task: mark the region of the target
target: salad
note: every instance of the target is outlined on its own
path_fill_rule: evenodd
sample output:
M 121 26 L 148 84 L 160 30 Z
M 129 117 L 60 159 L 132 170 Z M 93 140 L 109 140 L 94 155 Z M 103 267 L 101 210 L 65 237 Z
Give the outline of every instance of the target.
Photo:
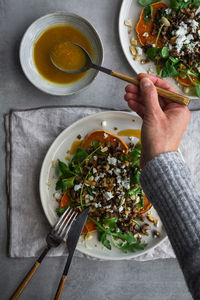
M 119 248 L 124 252 L 142 250 L 148 245 L 143 241 L 143 237 L 150 234 L 151 226 L 145 222 L 146 218 L 155 225 L 159 222 L 154 218 L 150 211 L 146 216 L 145 213 L 152 207 L 143 192 L 139 182 L 140 172 L 139 162 L 141 153 L 141 146 L 138 142 L 135 146 L 131 141 L 128 146 L 117 136 L 103 130 L 96 130 L 91 133 L 85 138 L 68 164 L 59 160 L 57 165 L 58 173 L 58 180 L 56 184 L 56 193 L 59 206 L 56 211 L 59 217 L 69 206 L 74 208 L 79 212 L 83 211 L 86 207 L 90 207 L 88 219 L 82 233 L 86 240 L 92 232 L 97 231 L 99 240 L 107 249 L 111 250 L 112 246 Z M 153 230 L 153 234 L 159 237 L 159 232 Z M 57 196 L 59 192 L 61 196 Z
M 140 15 L 139 21 L 136 26 L 136 30 L 139 41 L 142 47 L 140 48 L 146 55 L 148 59 L 141 59 L 141 63 L 145 64 L 151 61 L 155 62 L 157 74 L 162 78 L 171 77 L 176 79 L 178 83 L 182 85 L 184 93 L 189 93 L 193 88 L 197 96 L 200 97 L 200 6 L 200 0 L 170 0 L 168 5 L 163 2 L 159 2 L 152 0 L 138 0 L 139 4 L 144 7 Z M 130 49 L 132 53 L 136 52 L 135 57 L 137 56 L 139 50 L 134 51 L 137 41 L 134 43 L 134 38 Z

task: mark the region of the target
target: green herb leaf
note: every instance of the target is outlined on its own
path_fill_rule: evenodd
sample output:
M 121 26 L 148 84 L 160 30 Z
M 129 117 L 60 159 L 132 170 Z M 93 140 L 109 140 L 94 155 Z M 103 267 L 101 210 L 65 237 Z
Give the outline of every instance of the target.
M 157 2 L 160 0 L 138 0 L 138 3 L 142 6 L 146 6 Z
M 187 8 L 189 5 L 190 4 L 192 3 L 192 0 L 189 0 L 186 2 L 182 0 L 170 0 L 170 8 L 172 8 L 174 10 L 178 10 L 182 8 Z
M 151 60 L 155 62 L 157 60 L 155 58 L 158 53 L 159 53 L 160 49 L 155 47 L 152 47 L 147 50 L 146 54 Z
M 94 150 L 99 147 L 99 140 L 95 140 L 94 142 L 93 140 L 92 146 Z
M 56 208 L 56 212 L 59 217 L 65 212 L 68 207 L 67 205 L 66 207 L 58 208 Z
M 162 58 L 168 58 L 169 56 L 169 48 L 165 46 L 165 47 L 162 48 L 160 54 Z
M 130 179 L 130 183 L 133 184 L 139 184 L 140 182 L 140 176 L 141 172 L 137 169 L 135 168 L 133 171 L 132 175 Z
M 67 177 L 67 178 L 72 176 L 75 174 L 70 170 L 69 166 L 59 160 L 58 163 L 58 173 L 59 177 Z
M 131 196 L 136 196 L 137 194 L 141 194 L 142 192 L 140 187 L 138 186 L 134 187 L 133 189 L 129 190 L 128 194 Z
M 151 18 L 152 20 L 153 14 L 153 7 L 150 5 L 149 5 L 145 7 L 144 10 L 144 15 L 143 13 L 145 23 L 147 24 L 150 20 Z
M 72 162 L 80 162 L 86 159 L 88 156 L 89 155 L 84 148 L 80 147 L 78 147 L 76 152 L 73 158 L 72 157 Z

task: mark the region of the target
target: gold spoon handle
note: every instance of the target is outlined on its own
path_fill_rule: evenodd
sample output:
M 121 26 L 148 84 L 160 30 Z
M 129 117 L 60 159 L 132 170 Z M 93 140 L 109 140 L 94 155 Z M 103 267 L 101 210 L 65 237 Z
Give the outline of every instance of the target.
M 189 98 L 184 96 L 177 93 L 175 93 L 159 87 L 156 87 L 156 89 L 158 93 L 158 95 L 166 98 L 169 99 L 174 102 L 184 105 L 188 106 L 190 100 Z M 139 86 L 139 80 L 136 80 L 138 79 L 132 77 L 118 72 L 93 64 L 93 68 L 94 68 L 107 74 L 115 77 L 133 84 Z

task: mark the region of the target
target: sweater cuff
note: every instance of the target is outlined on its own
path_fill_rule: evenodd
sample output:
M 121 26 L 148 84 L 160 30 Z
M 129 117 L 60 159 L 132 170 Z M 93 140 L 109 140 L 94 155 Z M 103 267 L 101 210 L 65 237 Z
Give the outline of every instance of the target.
M 200 204 L 199 197 L 196 191 L 196 189 L 191 179 L 191 172 L 184 162 L 180 153 L 176 152 L 168 152 L 157 156 L 146 164 L 141 173 L 140 181 L 143 189 L 148 199 L 154 206 L 160 216 L 175 251 L 180 255 L 184 255 L 183 249 L 189 249 L 194 247 L 194 244 L 200 245 Z M 184 239 L 183 236 L 183 231 L 184 233 Z

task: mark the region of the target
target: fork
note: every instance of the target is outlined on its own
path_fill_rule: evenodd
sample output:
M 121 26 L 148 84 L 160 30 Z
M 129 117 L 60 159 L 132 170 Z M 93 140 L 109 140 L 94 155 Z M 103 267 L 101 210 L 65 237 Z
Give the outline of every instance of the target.
M 73 209 L 68 207 L 66 210 L 48 234 L 46 238 L 47 245 L 40 256 L 27 274 L 11 297 L 10 300 L 17 300 L 20 295 L 40 265 L 42 261 L 48 252 L 52 247 L 58 247 L 64 239 L 65 241 L 72 223 L 76 217 L 78 213 L 73 210 Z

